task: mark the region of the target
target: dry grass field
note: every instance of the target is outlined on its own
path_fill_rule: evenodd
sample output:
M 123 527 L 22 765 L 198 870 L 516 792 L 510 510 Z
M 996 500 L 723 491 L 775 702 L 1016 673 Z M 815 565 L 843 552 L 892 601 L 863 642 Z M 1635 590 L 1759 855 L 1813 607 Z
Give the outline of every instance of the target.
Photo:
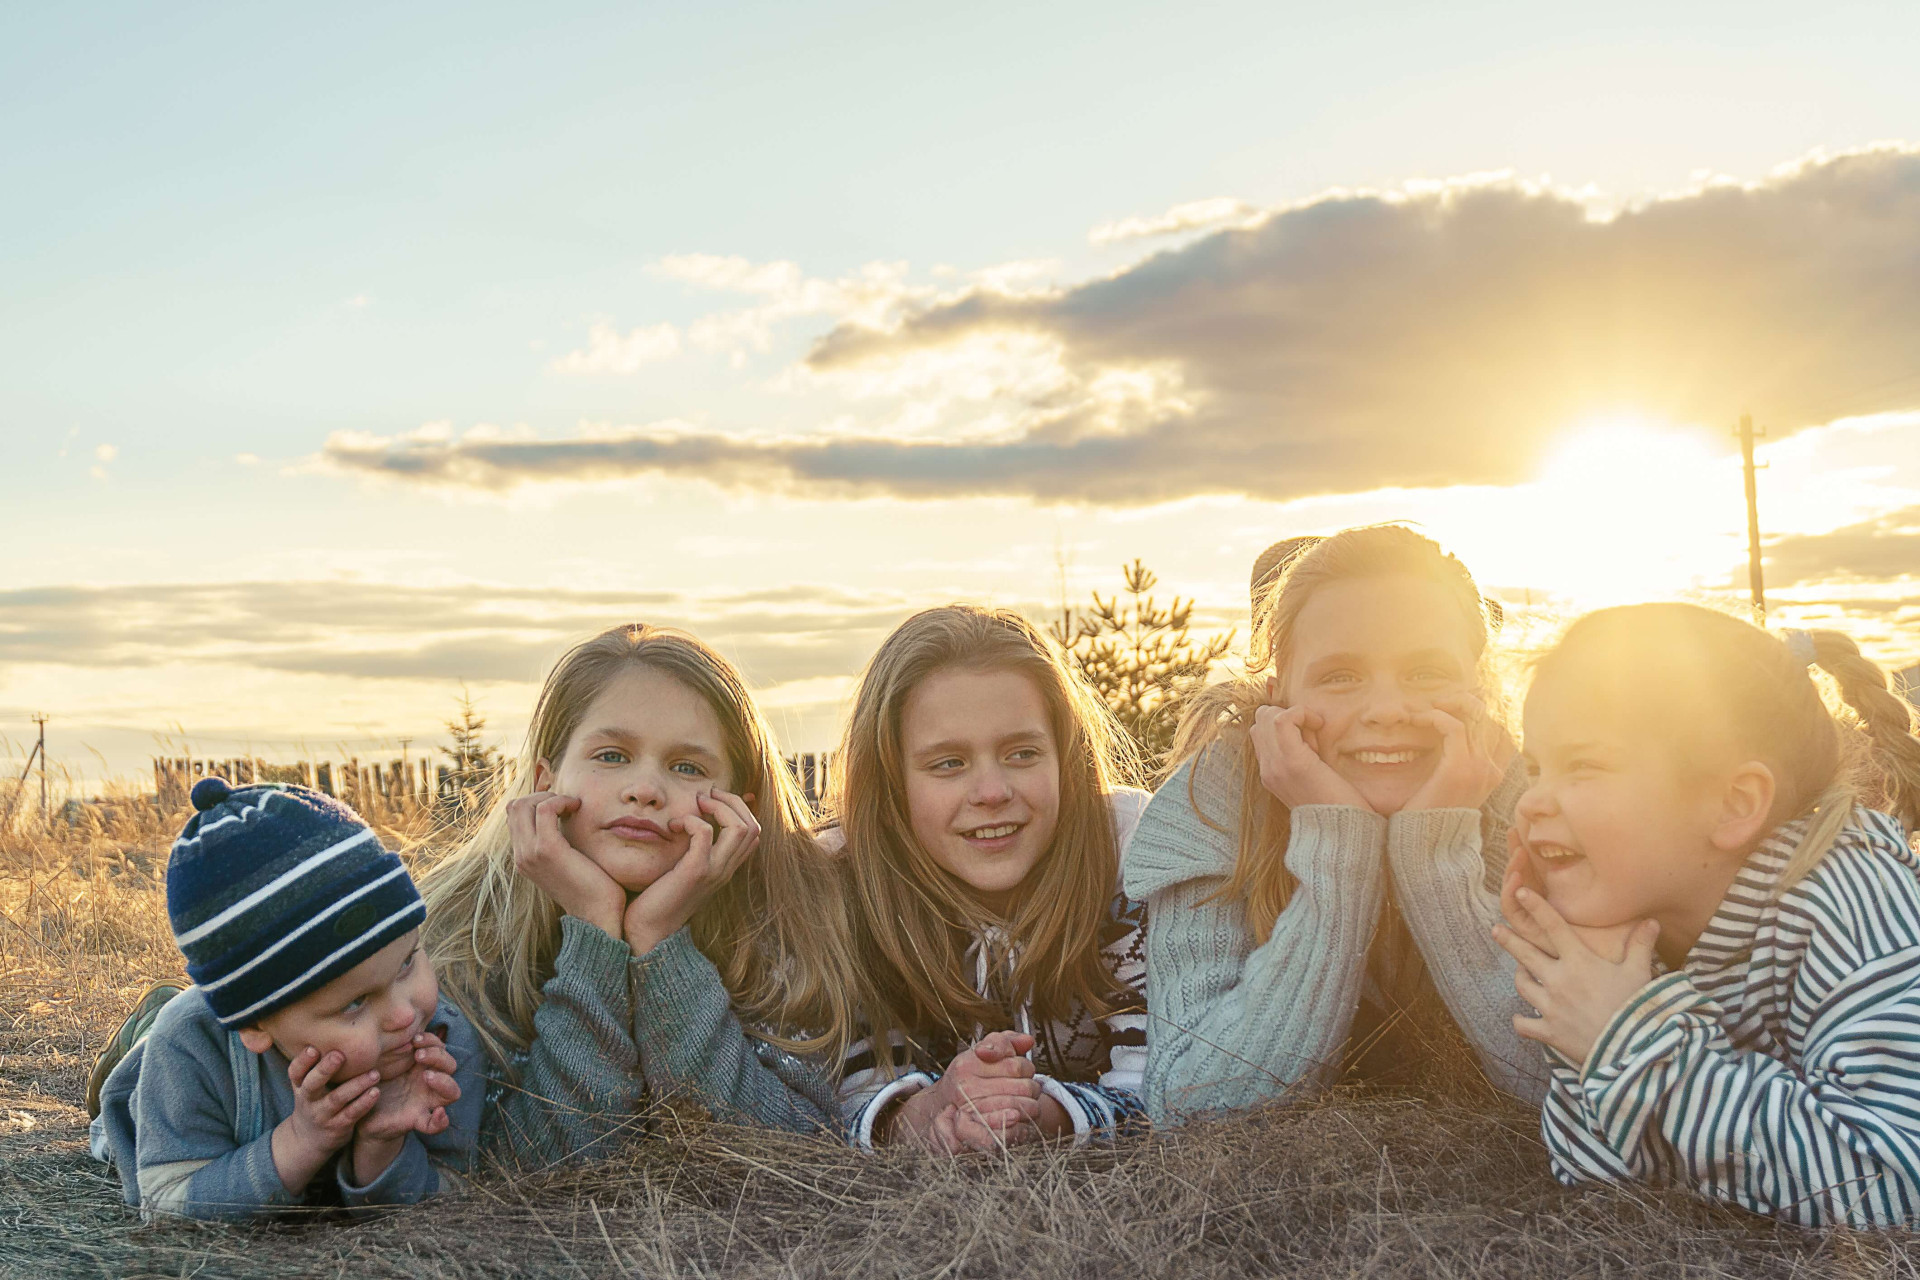
M 865 1158 L 829 1142 L 724 1129 L 680 1116 L 659 1116 L 621 1158 L 582 1169 L 491 1171 L 465 1196 L 360 1222 L 325 1217 L 256 1229 L 142 1222 L 121 1204 L 113 1174 L 87 1157 L 82 1099 L 92 1056 L 147 981 L 180 972 L 166 926 L 159 878 L 175 814 L 49 838 L 0 836 L 0 1271 L 6 1277 L 556 1277 L 913 1276 L 941 1280 L 969 1277 L 1507 1276 L 1813 1277 L 1920 1276 L 1920 1241 L 1908 1236 L 1799 1232 L 1664 1193 L 1560 1189 L 1549 1180 L 1533 1117 L 1467 1082 L 1400 1093 L 1343 1092 L 1321 1102 L 1132 1140 L 1110 1150 L 1025 1150 L 1005 1157 L 941 1163 L 902 1153 Z

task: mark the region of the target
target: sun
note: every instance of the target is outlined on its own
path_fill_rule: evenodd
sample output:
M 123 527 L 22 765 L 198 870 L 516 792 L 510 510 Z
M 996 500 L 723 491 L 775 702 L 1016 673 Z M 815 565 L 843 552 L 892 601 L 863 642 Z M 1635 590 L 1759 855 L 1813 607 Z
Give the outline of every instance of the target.
M 1532 480 L 1507 490 L 1486 493 L 1468 522 L 1480 526 L 1464 539 L 1477 547 L 1475 568 L 1489 584 L 1525 586 L 1579 609 L 1686 594 L 1725 583 L 1728 571 L 1744 557 L 1744 501 L 1737 458 L 1707 430 L 1675 427 L 1637 416 L 1621 415 L 1583 421 L 1565 433 Z

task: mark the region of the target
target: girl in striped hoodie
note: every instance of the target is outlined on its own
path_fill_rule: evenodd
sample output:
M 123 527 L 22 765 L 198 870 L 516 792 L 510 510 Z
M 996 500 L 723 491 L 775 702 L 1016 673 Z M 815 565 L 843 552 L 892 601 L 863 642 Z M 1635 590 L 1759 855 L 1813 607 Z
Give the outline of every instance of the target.
M 1784 641 L 1739 620 L 1695 605 L 1659 604 L 1604 610 L 1580 620 L 1539 666 L 1525 706 L 1525 748 L 1532 782 L 1518 803 L 1497 941 L 1518 960 L 1516 987 L 1538 1016 L 1515 1018 L 1519 1032 L 1545 1045 L 1552 1078 L 1542 1128 L 1559 1181 L 1646 1181 L 1689 1186 L 1712 1198 L 1803 1225 L 1889 1226 L 1920 1220 L 1920 876 L 1908 835 L 1920 817 L 1920 749 L 1909 710 L 1851 641 L 1836 632 L 1790 632 Z M 1808 668 L 1822 668 L 1852 712 L 1844 721 L 1832 714 Z

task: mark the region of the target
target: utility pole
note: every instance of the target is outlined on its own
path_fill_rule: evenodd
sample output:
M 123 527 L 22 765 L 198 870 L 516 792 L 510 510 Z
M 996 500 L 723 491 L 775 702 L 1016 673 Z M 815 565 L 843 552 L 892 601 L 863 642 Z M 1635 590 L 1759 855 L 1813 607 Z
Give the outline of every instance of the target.
M 52 826 L 46 756 L 45 727 L 50 717 L 44 712 L 30 717 L 38 727 L 39 736 L 36 751 L 38 756 L 40 777 L 41 805 L 43 823 L 50 832 Z
M 1757 510 L 1756 465 L 1754 458 L 1754 443 L 1756 436 L 1765 437 L 1764 429 L 1756 433 L 1750 414 L 1742 414 L 1736 434 L 1741 442 L 1747 515 L 1749 570 L 1751 604 L 1757 624 L 1764 626 L 1766 607 Z

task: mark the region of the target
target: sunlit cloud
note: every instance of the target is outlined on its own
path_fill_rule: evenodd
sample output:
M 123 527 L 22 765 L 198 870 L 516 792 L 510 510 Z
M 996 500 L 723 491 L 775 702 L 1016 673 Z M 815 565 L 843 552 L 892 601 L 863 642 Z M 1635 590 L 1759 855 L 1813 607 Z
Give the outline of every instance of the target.
M 695 255 L 661 262 L 666 275 L 768 299 L 759 314 L 845 316 L 806 355 L 803 375 L 860 401 L 937 394 L 908 432 L 888 427 L 880 404 L 850 428 L 775 438 L 710 430 L 601 432 L 495 447 L 465 439 L 429 448 L 397 438 L 377 447 L 328 442 L 324 458 L 339 470 L 487 489 L 591 477 L 694 472 L 713 483 L 816 494 L 879 493 L 918 498 L 997 494 L 1044 502 L 1142 504 L 1216 493 L 1283 501 L 1315 494 L 1522 483 L 1576 424 L 1614 417 L 1723 429 L 1750 407 L 1779 435 L 1841 416 L 1920 405 L 1910 337 L 1920 330 L 1920 149 L 1885 147 L 1791 165 L 1753 183 L 1710 180 L 1668 199 L 1601 211 L 1585 196 L 1503 176 L 1414 185 L 1394 192 L 1342 192 L 1274 211 L 1078 285 L 1012 293 L 975 284 L 935 296 L 905 285 L 904 269 L 872 267 L 855 280 L 812 281 L 794 265 Z M 744 312 L 727 340 L 746 340 L 761 321 Z
M 1090 244 L 1101 246 L 1136 240 L 1161 237 L 1217 227 L 1227 223 L 1255 221 L 1265 216 L 1267 212 L 1236 198 L 1217 197 L 1178 204 L 1159 215 L 1129 217 L 1097 225 L 1089 233 Z
M 556 358 L 549 363 L 550 370 L 564 374 L 630 374 L 649 363 L 670 358 L 681 351 L 681 338 L 677 328 L 669 323 L 633 329 L 623 335 L 606 322 L 596 322 L 589 329 L 589 345 Z

